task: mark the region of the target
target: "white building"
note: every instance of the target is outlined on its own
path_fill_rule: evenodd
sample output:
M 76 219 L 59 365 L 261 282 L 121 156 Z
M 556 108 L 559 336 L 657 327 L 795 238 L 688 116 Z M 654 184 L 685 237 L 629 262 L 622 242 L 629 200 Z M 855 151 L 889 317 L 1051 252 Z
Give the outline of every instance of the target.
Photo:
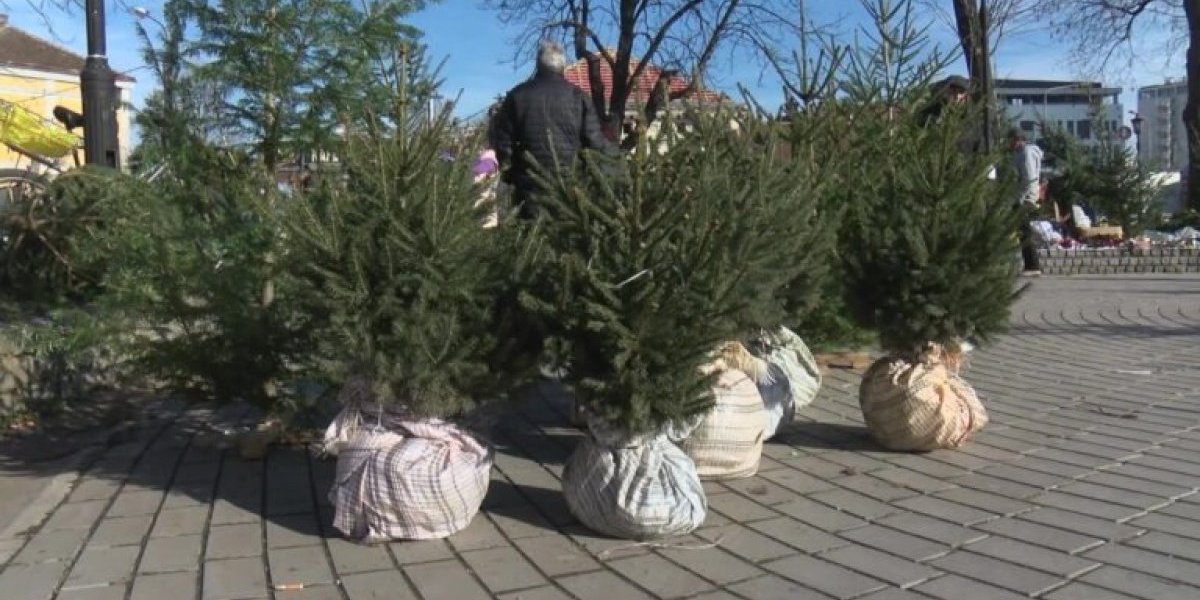
M 1100 82 L 1040 80 L 997 79 L 994 86 L 997 99 L 1009 120 L 1025 132 L 1028 139 L 1036 141 L 1043 137 L 1042 124 L 1063 129 L 1087 145 L 1098 143 L 1100 131 L 1095 131 L 1097 125 L 1114 132 L 1123 121 L 1123 110 L 1118 98 L 1122 88 L 1104 87 Z
M 1183 111 L 1187 98 L 1186 80 L 1174 81 L 1168 79 L 1164 84 L 1139 88 L 1137 112 L 1142 119 L 1138 144 L 1139 160 L 1159 171 L 1181 171 L 1186 167 L 1188 156 L 1187 143 L 1183 120 Z

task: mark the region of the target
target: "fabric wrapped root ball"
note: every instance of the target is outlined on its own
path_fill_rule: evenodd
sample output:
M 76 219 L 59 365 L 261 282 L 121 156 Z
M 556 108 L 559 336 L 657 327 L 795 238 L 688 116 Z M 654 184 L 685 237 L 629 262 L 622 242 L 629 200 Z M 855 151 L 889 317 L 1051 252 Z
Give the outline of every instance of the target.
M 767 363 L 767 374 L 756 382 L 767 413 L 767 423 L 764 433 L 764 439 L 769 440 L 774 437 L 782 426 L 791 422 L 797 409 L 805 407 L 813 402 L 820 388 L 822 381 L 821 371 L 812 353 L 800 337 L 785 326 L 771 332 L 765 332 L 749 347 L 752 353 Z
M 338 453 L 335 482 L 329 496 L 335 507 L 333 525 L 348 539 L 362 543 L 371 543 L 401 539 L 411 540 L 444 538 L 466 527 L 478 512 L 487 492 L 493 460 L 492 451 L 460 426 L 437 419 L 415 419 L 395 409 L 359 403 L 344 409 L 327 431 L 328 449 Z
M 920 451 L 960 447 L 987 424 L 987 415 L 973 388 L 958 375 L 955 360 L 949 363 L 936 352 L 915 362 L 893 357 L 886 357 L 875 362 L 864 376 L 860 389 L 860 403 L 868 430 L 878 443 L 891 450 Z
M 699 424 L 681 446 L 694 462 L 701 479 L 731 479 L 749 477 L 756 474 L 761 457 L 764 438 L 764 429 L 768 422 L 768 416 L 753 377 L 765 379 L 768 364 L 750 354 L 742 344 L 734 342 L 723 346 L 716 360 L 707 368 L 720 373 L 713 387 L 714 405 L 703 417 Z
M 565 499 L 572 514 L 588 527 L 598 532 L 616 537 L 637 540 L 653 539 L 686 534 L 702 526 L 706 516 L 706 499 L 693 461 L 674 443 L 686 436 L 687 428 L 674 428 L 644 436 L 630 436 L 608 430 L 592 421 L 590 436 L 579 443 L 564 468 L 562 482 Z

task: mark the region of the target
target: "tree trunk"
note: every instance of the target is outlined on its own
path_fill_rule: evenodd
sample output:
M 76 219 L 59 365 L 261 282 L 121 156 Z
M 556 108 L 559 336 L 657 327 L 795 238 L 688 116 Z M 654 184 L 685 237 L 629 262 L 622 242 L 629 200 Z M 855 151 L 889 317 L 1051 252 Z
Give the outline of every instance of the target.
M 975 85 L 979 86 L 985 76 L 983 54 L 987 36 L 981 35 L 977 0 L 953 0 L 957 33 L 970 78 Z M 978 87 L 974 91 L 978 94 Z
M 1186 68 L 1188 95 L 1183 114 L 1183 120 L 1188 142 L 1187 185 L 1184 191 L 1186 195 L 1186 206 L 1200 211 L 1200 8 L 1196 2 L 1190 0 L 1183 3 L 1189 34 L 1189 44 L 1186 56 Z

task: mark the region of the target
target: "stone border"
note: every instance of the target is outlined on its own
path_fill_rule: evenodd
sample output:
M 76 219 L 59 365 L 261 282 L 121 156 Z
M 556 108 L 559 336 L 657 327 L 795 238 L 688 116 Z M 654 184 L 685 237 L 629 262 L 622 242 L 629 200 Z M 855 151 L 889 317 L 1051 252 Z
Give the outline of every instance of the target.
M 1200 248 L 1155 248 L 1147 249 L 1106 248 L 1100 249 L 1066 250 L 1039 250 L 1042 271 L 1046 274 L 1057 275 L 1092 274 L 1160 273 L 1183 273 L 1200 272 Z

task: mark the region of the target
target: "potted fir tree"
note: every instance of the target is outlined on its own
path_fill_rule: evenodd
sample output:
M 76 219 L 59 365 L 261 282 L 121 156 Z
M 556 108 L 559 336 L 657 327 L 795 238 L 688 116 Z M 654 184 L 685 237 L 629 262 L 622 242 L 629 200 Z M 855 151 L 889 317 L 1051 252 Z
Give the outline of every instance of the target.
M 501 398 L 508 383 L 521 381 L 512 368 L 516 355 L 505 350 L 495 299 L 504 295 L 510 260 L 503 232 L 481 227 L 486 208 L 476 207 L 477 191 L 470 176 L 473 140 L 458 141 L 452 136 L 447 114 L 429 122 L 403 111 L 395 125 L 379 124 L 350 135 L 341 153 L 339 173 L 323 177 L 311 192 L 300 195 L 286 218 L 290 267 L 310 285 L 310 312 L 320 317 L 322 355 L 328 358 L 335 377 L 345 382 L 340 399 L 345 407 L 326 433 L 327 449 L 338 454 L 337 478 L 330 494 L 335 504 L 334 526 L 349 538 L 364 542 L 445 537 L 465 527 L 478 511 L 488 486 L 493 450 L 462 422 L 483 404 Z
M 982 115 L 966 106 L 948 108 L 935 122 L 896 117 L 911 113 L 926 100 L 919 86 L 888 103 L 905 109 L 863 114 L 856 124 L 879 141 L 864 151 L 863 165 L 870 165 L 854 187 L 844 242 L 848 276 L 848 299 L 860 323 L 877 331 L 884 355 L 865 374 L 860 390 L 860 402 L 868 430 L 883 447 L 896 450 L 928 450 L 961 446 L 988 422 L 986 412 L 971 387 L 958 375 L 970 342 L 981 342 L 1007 326 L 1010 306 L 1021 292 L 1016 283 L 1017 219 L 1011 184 L 988 177 L 991 166 L 1004 159 L 999 154 L 971 151 Z
M 727 115 L 696 116 L 692 133 L 660 151 L 638 150 L 622 169 L 613 165 L 621 160 L 587 156 L 580 173 L 548 177 L 547 217 L 540 222 L 545 246 L 538 279 L 522 297 L 525 305 L 540 314 L 565 356 L 565 383 L 572 389 L 590 435 L 578 445 L 563 471 L 564 494 L 572 511 L 587 527 L 616 536 L 639 539 L 686 533 L 702 524 L 707 507 L 693 460 L 677 446 L 710 413 L 725 384 L 746 379 L 745 373 L 731 373 L 745 351 L 735 342 L 753 330 L 782 320 L 781 288 L 796 277 L 789 259 L 801 249 L 812 208 L 804 181 L 794 178 L 770 150 L 776 138 L 756 122 L 744 122 L 739 133 L 730 132 Z M 756 466 L 764 417 L 759 414 L 750 449 Z

